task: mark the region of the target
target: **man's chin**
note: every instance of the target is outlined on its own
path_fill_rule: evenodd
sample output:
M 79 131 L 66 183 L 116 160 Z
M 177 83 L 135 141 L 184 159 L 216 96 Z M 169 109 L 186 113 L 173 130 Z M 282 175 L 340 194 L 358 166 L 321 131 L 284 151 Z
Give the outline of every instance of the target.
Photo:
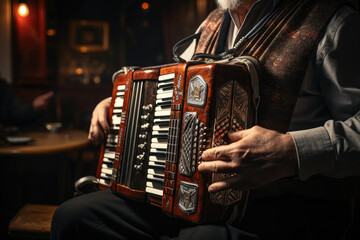
M 240 6 L 240 5 L 246 1 L 247 0 L 216 0 L 219 7 L 224 10 L 233 10 L 238 9 L 236 8 Z

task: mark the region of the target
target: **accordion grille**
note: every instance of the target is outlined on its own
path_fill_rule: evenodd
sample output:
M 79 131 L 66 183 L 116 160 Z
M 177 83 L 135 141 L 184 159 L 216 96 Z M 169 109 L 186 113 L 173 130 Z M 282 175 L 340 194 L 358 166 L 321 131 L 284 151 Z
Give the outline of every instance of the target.
M 142 90 L 143 92 L 144 81 L 137 81 L 132 83 L 130 97 L 128 105 L 128 118 L 126 124 L 126 129 L 124 137 L 124 146 L 123 151 L 121 156 L 120 176 L 118 183 L 125 186 L 130 186 L 131 179 L 133 171 L 134 159 L 136 156 L 137 143 L 139 132 L 139 119 L 141 114 Z

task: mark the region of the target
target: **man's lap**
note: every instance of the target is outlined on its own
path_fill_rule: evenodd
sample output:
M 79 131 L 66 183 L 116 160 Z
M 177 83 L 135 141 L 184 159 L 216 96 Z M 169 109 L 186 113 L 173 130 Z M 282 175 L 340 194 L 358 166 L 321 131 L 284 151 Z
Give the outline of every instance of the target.
M 248 235 L 237 229 L 225 224 L 217 223 L 197 226 L 191 223 L 170 217 L 164 214 L 161 209 L 148 204 L 126 199 L 121 197 L 109 190 L 103 190 L 73 198 L 59 206 L 54 216 L 52 224 L 52 239 L 77 239 L 81 238 L 88 239 L 167 239 L 175 238 L 184 239 L 229 239 L 248 239 Z

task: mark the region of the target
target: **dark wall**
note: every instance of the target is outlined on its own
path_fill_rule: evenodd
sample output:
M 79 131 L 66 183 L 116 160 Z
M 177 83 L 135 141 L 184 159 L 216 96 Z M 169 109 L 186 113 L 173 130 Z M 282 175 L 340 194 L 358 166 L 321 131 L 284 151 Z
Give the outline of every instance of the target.
M 170 0 L 157 0 L 147 1 L 150 5 L 148 10 L 141 9 L 141 5 L 144 1 L 134 0 L 130 1 L 120 0 L 77 0 L 73 1 L 67 0 L 48 0 L 47 5 L 47 30 L 51 29 L 55 30 L 56 34 L 47 36 L 47 61 L 49 78 L 56 79 L 57 83 L 58 101 L 57 107 L 58 119 L 71 126 L 87 129 L 89 125 L 92 111 L 98 102 L 111 94 L 111 75 L 123 66 L 150 66 L 168 63 L 173 60 L 171 50 L 174 43 L 184 37 L 194 32 L 209 11 L 214 5 L 212 0 L 184 0 L 180 1 Z M 84 53 L 74 49 L 70 43 L 73 33 L 70 28 L 71 23 L 78 20 L 99 21 L 109 23 L 109 48 L 104 51 L 92 51 Z
M 142 11 L 140 5 L 141 1 L 89 0 L 64 1 L 55 0 L 47 2 L 47 28 L 56 30 L 56 35 L 48 37 L 48 62 L 49 74 L 58 81 L 58 107 L 59 119 L 67 125 L 79 128 L 88 129 L 92 111 L 98 102 L 111 95 L 112 84 L 111 79 L 112 74 L 123 66 L 128 65 L 146 66 L 156 64 L 161 64 L 165 62 L 165 56 L 162 31 L 162 10 L 160 6 L 152 8 L 148 11 Z M 97 21 L 109 24 L 109 48 L 103 51 L 97 51 L 81 52 L 73 48 L 70 41 L 74 34 L 70 27 L 73 22 L 78 20 Z

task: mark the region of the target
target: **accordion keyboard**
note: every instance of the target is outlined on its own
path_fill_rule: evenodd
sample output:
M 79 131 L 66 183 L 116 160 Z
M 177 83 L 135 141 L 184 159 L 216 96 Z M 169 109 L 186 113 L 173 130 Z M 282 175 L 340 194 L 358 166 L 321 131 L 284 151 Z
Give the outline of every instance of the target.
M 101 168 L 100 180 L 99 181 L 101 184 L 109 186 L 112 174 L 115 155 L 116 145 L 118 141 L 118 135 L 120 127 L 122 109 L 123 105 L 124 97 L 125 85 L 118 85 L 117 90 L 116 97 L 114 102 L 113 111 L 110 115 L 112 116 L 110 122 L 110 130 L 106 138 L 106 142 L 104 150 L 103 162 Z
M 174 73 L 159 76 L 158 88 L 157 92 L 155 109 L 154 114 L 154 123 L 152 131 L 152 135 L 150 151 L 149 162 L 149 166 L 147 174 L 146 192 L 157 196 L 162 197 L 163 193 L 163 186 L 165 171 L 165 165 L 167 149 L 167 145 L 169 133 L 169 128 L 173 90 L 174 80 Z

